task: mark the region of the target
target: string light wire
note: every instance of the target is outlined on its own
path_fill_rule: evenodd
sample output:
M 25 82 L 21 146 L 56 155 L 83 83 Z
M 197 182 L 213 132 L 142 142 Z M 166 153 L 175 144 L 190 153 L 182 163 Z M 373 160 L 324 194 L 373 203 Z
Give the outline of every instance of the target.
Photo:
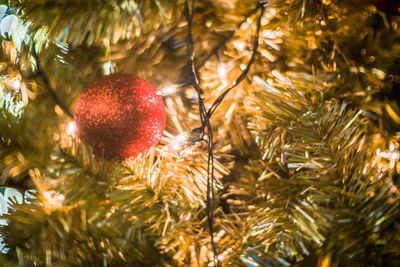
M 201 130 L 204 137 L 207 132 L 208 157 L 207 168 L 207 188 L 206 207 L 207 219 L 213 253 L 213 261 L 219 266 L 218 254 L 214 239 L 214 228 L 213 230 L 214 218 L 215 195 L 214 188 L 214 171 L 213 138 L 213 134 L 210 119 L 216 109 L 230 91 L 242 82 L 247 75 L 254 61 L 259 43 L 259 34 L 261 26 L 261 19 L 264 13 L 265 8 L 264 5 L 265 1 L 260 2 L 254 10 L 250 14 L 261 9 L 257 22 L 257 27 L 252 49 L 252 55 L 246 67 L 241 74 L 229 88 L 227 89 L 217 98 L 208 111 L 206 109 L 203 100 L 201 96 L 202 92 L 200 85 L 198 74 L 198 66 L 195 65 L 194 60 L 195 56 L 193 36 L 192 35 L 193 17 L 195 13 L 195 0 L 185 0 L 185 12 L 187 23 L 187 62 L 189 70 L 191 76 L 190 83 L 196 91 L 198 99 L 200 118 L 202 126 Z M 209 58 L 214 54 L 224 47 L 227 40 L 224 40 L 221 44 L 216 47 L 207 58 Z M 227 38 L 229 39 L 233 36 L 234 32 Z M 243 20 L 239 25 L 239 27 L 243 22 Z

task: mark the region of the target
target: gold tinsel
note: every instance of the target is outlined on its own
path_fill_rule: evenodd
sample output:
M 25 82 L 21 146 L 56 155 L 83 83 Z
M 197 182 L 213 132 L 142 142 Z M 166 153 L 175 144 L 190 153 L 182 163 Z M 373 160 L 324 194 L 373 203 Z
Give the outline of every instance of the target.
M 198 99 L 188 68 L 188 23 L 185 17 L 185 1 L 127 1 L 123 0 L 91 1 L 11 1 L 19 16 L 17 34 L 4 41 L 1 57 L 2 92 L 10 92 L 12 78 L 24 85 L 27 92 L 23 99 L 21 91 L 14 91 L 15 100 L 24 100 L 23 115 L 19 119 L 0 106 L 0 176 L 2 184 L 15 186 L 18 179 L 31 181 L 36 190 L 35 197 L 22 204 L 13 204 L 9 214 L 3 216 L 8 222 L 0 231 L 8 248 L 7 259 L 20 265 L 56 266 L 215 266 L 207 216 L 207 170 L 208 150 L 200 126 Z M 234 85 L 210 118 L 214 136 L 215 182 L 214 238 L 219 263 L 223 266 L 362 266 L 394 266 L 400 264 L 399 199 L 399 134 L 400 116 L 399 101 L 395 93 L 399 84 L 400 37 L 399 18 L 385 14 L 363 0 L 351 1 L 328 0 L 214 1 L 196 1 L 193 20 L 194 64 L 200 78 L 201 96 L 208 110 L 227 88 Z M 73 119 L 68 116 L 78 95 L 95 77 L 117 71 L 134 73 L 150 81 L 162 92 L 169 92 L 164 97 L 167 113 L 167 127 L 160 145 L 136 159 L 129 159 L 124 162 L 106 161 L 93 157 L 90 148 L 81 143 L 76 135 Z M 244 79 L 234 84 L 245 71 Z

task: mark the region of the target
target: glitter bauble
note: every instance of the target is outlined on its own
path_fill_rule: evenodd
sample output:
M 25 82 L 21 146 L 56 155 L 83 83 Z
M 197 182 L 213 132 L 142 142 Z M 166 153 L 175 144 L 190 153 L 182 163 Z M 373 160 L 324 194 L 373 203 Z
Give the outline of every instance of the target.
M 158 144 L 165 128 L 166 120 L 166 116 L 165 107 L 161 96 L 157 94 L 156 90 L 149 82 L 134 75 L 122 73 L 116 73 L 99 78 L 89 85 L 78 98 L 75 110 L 75 119 L 77 127 L 78 135 L 83 142 L 93 147 L 94 154 L 101 157 L 110 158 L 116 157 L 123 159 L 130 157 L 136 157 L 150 148 Z

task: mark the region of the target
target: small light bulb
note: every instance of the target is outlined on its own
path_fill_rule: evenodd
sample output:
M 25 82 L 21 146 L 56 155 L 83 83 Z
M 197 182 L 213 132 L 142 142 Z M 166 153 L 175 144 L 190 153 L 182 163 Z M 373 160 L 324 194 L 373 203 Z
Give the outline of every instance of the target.
M 395 147 L 396 146 L 392 143 L 389 144 L 389 149 L 390 151 L 394 151 Z
M 390 160 L 396 161 L 400 159 L 400 152 L 398 151 L 386 151 L 380 152 L 380 150 L 378 155 L 382 157 L 383 158 Z
M 73 120 L 72 122 L 69 122 L 66 128 L 66 131 L 67 135 L 74 136 L 76 135 L 76 124 Z
M 400 153 L 396 151 L 392 152 L 391 151 L 391 155 L 390 159 L 394 161 L 396 161 L 400 159 Z
M 227 85 L 228 81 L 227 83 L 227 76 L 225 64 L 221 62 L 218 66 L 217 71 L 220 79 L 223 84 L 223 85 Z
M 180 149 L 184 146 L 187 141 L 188 137 L 188 133 L 186 132 L 184 132 L 175 137 L 173 141 L 172 141 L 170 145 L 172 149 L 173 150 L 175 151 Z
M 13 79 L 13 86 L 15 89 L 19 89 L 21 84 L 19 80 L 15 79 Z
M 179 90 L 179 85 L 177 84 L 173 84 L 162 88 L 158 90 L 157 95 L 164 96 L 169 95 L 175 93 Z
M 43 196 L 46 201 L 44 203 L 46 207 L 47 208 L 51 210 L 56 210 L 62 207 L 65 197 L 63 194 L 58 193 L 54 191 L 46 191 L 42 193 Z

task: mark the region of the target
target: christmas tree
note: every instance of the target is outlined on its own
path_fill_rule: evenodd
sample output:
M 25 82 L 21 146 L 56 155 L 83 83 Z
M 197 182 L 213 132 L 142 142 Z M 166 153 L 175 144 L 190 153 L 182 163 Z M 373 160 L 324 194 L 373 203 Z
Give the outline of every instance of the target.
M 400 266 L 400 147 L 400 112 L 398 90 L 400 83 L 400 2 L 393 0 L 229 0 L 167 0 L 12 0 L 0 2 L 0 25 L 2 49 L 0 56 L 0 171 L 2 212 L 0 232 L 4 247 L 0 259 L 1 266 L 339 266 Z M 12 188 L 19 190 L 25 197 L 10 197 Z

